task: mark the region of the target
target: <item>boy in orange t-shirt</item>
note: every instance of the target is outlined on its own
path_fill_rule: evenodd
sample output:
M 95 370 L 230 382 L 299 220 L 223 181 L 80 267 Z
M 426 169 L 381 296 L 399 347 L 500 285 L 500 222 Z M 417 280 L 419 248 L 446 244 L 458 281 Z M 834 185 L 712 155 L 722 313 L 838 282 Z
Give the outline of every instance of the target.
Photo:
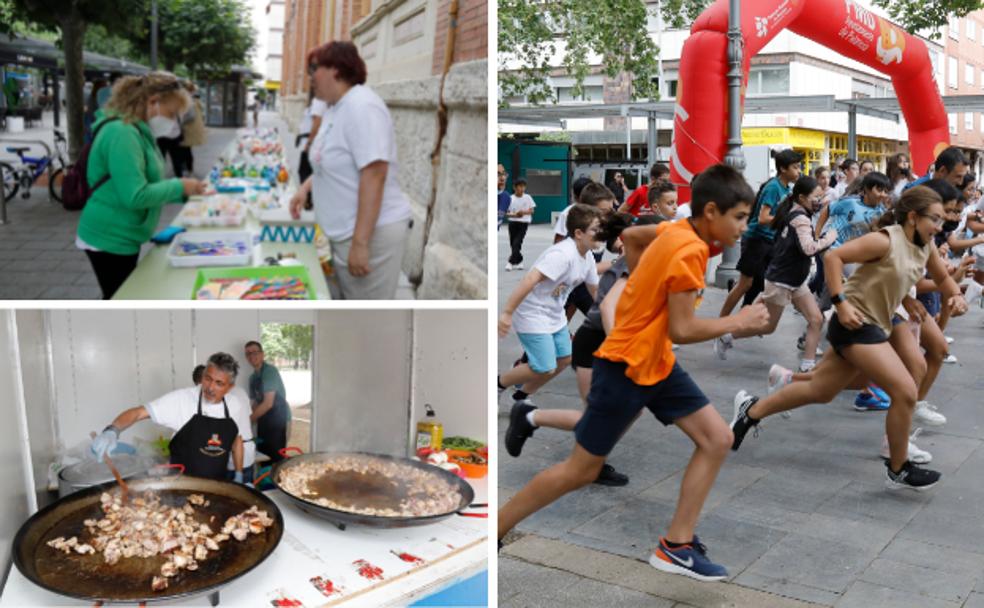
M 658 238 L 646 247 L 639 260 L 627 259 L 632 272 L 616 308 L 615 325 L 596 355 L 587 409 L 575 429 L 576 445 L 567 460 L 541 472 L 498 511 L 498 534 L 499 540 L 520 521 L 564 495 L 594 481 L 611 450 L 645 406 L 665 425 L 676 424 L 694 441 L 695 449 L 683 478 L 677 508 L 669 528 L 650 557 L 650 563 L 658 569 L 703 580 L 721 580 L 727 576 L 726 570 L 708 559 L 705 548 L 693 533 L 702 505 L 731 446 L 731 430 L 690 377 L 676 362 L 671 345 L 706 341 L 739 328 L 763 328 L 770 318 L 764 303 L 743 308 L 737 315 L 723 318 L 697 318 L 694 314 L 703 287 L 707 260 L 721 248 L 733 245 L 744 230 L 755 194 L 736 170 L 716 164 L 697 176 L 692 183 L 692 218 L 685 221 L 627 229 L 623 238 Z

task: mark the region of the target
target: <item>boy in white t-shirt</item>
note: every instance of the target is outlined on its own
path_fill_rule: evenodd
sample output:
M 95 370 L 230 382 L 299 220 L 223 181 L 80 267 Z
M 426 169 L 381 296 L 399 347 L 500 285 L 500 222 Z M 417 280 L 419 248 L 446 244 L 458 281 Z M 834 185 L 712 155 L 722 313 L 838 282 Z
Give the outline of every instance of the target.
M 497 380 L 500 393 L 506 386 L 536 382 L 540 386 L 558 374 L 569 364 L 571 355 L 571 339 L 564 307 L 569 293 L 578 284 L 584 283 L 593 298 L 599 281 L 592 250 L 597 244 L 597 236 L 601 226 L 601 213 L 597 208 L 576 204 L 568 211 L 567 224 L 569 237 L 551 246 L 540 255 L 532 268 L 511 294 L 499 318 L 498 327 L 500 337 L 505 337 L 512 327 L 530 360 L 503 373 Z M 519 394 L 516 401 L 523 401 L 526 394 Z
M 514 191 L 506 216 L 509 222 L 509 233 L 511 253 L 505 268 L 506 271 L 523 269 L 522 245 L 529 227 L 536 204 L 531 196 L 525 193 L 526 185 L 526 180 L 520 177 L 513 181 Z

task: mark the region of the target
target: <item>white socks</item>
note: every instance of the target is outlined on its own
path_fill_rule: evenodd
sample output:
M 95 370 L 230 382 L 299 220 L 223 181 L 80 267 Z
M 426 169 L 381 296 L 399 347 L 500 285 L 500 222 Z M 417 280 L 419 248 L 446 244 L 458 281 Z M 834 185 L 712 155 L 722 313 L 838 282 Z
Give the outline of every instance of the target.
M 526 414 L 526 418 L 531 426 L 539 428 L 535 421 L 535 414 L 537 410 L 533 409 Z

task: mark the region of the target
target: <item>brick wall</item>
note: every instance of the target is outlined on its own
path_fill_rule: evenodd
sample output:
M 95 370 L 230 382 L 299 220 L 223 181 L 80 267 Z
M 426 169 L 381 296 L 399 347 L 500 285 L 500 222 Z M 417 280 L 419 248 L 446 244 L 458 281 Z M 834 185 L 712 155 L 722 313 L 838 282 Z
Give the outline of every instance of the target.
M 488 30 L 488 0 L 459 0 L 458 15 L 458 30 L 456 36 L 453 61 L 457 63 L 487 58 Z M 438 7 L 432 68 L 432 74 L 440 74 L 443 68 L 448 25 L 448 11 L 451 0 L 444 0 L 439 3 Z

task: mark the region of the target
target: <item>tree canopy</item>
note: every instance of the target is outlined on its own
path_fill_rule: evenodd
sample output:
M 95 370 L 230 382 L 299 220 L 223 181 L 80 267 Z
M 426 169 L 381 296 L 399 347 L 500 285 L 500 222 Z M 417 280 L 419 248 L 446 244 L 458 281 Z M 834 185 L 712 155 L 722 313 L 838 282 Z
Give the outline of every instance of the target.
M 261 326 L 261 341 L 265 355 L 268 360 L 276 359 L 290 361 L 295 369 L 300 368 L 306 369 L 310 367 L 313 344 L 313 326 L 309 325 L 295 324 L 265 323 Z
M 192 77 L 199 78 L 209 74 L 227 71 L 231 65 L 248 63 L 256 41 L 256 33 L 250 22 L 250 9 L 243 0 L 158 0 L 158 52 L 160 65 L 165 69 L 174 72 L 182 65 Z M 140 27 L 130 30 L 127 38 L 136 48 L 150 49 L 150 19 L 141 20 Z M 142 14 L 149 16 L 149 9 Z
M 558 101 L 549 79 L 553 76 L 562 76 L 573 80 L 572 95 L 578 98 L 582 93 L 585 79 L 596 68 L 613 79 L 624 71 L 632 77 L 631 95 L 635 99 L 658 99 L 657 70 L 658 49 L 654 43 L 648 26 L 650 17 L 655 18 L 656 5 L 639 0 L 500 0 L 498 12 L 498 59 L 500 106 L 510 97 L 525 97 L 528 103 L 538 105 Z M 984 6 L 982 0 L 946 0 L 939 2 L 920 0 L 872 0 L 875 5 L 885 10 L 893 20 L 910 32 L 931 36 L 939 35 L 933 30 L 947 24 L 950 15 L 963 16 Z M 664 27 L 677 29 L 687 27 L 711 4 L 711 0 L 661 0 Z M 602 59 L 600 66 L 596 67 L 599 55 Z

